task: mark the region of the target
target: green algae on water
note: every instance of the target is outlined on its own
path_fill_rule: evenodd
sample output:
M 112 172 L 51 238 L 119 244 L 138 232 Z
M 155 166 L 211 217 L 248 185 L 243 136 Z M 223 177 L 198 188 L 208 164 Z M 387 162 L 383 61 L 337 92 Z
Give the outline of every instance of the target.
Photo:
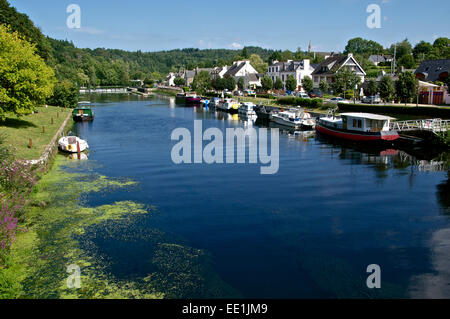
M 26 231 L 22 232 L 13 246 L 8 262 L 8 267 L 0 270 L 0 298 L 142 298 L 151 299 L 168 297 L 175 298 L 186 296 L 212 296 L 219 297 L 223 294 L 228 295 L 232 289 L 224 284 L 209 266 L 210 261 L 204 258 L 205 253 L 200 250 L 182 246 L 169 240 L 166 234 L 156 229 L 146 229 L 138 233 L 132 226 L 139 216 L 150 216 L 157 211 L 152 207 L 131 201 L 120 201 L 96 207 L 90 207 L 83 205 L 82 195 L 130 189 L 138 184 L 134 181 L 125 179 L 112 179 L 94 173 L 89 167 L 81 169 L 61 156 L 57 156 L 52 169 L 44 176 L 37 186 L 32 198 L 33 203 L 27 213 Z M 119 278 L 111 273 L 112 260 L 95 245 L 96 236 L 123 243 L 143 241 L 153 257 L 145 275 L 138 277 Z M 71 274 L 66 271 L 68 265 L 77 265 L 81 271 L 81 289 L 68 289 L 67 280 Z M 166 269 L 166 265 L 172 265 L 172 272 Z

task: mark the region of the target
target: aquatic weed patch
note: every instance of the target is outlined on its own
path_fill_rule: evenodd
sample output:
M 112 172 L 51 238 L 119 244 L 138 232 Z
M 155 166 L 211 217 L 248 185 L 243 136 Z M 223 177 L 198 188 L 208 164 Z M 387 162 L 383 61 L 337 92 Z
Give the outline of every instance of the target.
M 0 269 L 0 298 L 173 298 L 185 296 L 203 296 L 220 297 L 227 291 L 231 291 L 212 270 L 209 260 L 200 256 L 206 255 L 202 251 L 178 245 L 163 232 L 154 228 L 135 227 L 141 218 L 150 217 L 155 212 L 155 208 L 131 201 L 120 201 L 94 207 L 87 206 L 82 198 L 88 194 L 101 194 L 108 192 L 131 189 L 137 185 L 135 181 L 124 179 L 111 179 L 97 174 L 88 167 L 79 168 L 90 163 L 73 164 L 61 156 L 57 156 L 53 167 L 35 188 L 27 214 L 25 227 L 27 231 L 20 233 L 17 241 L 11 248 L 7 267 Z M 111 254 L 98 245 L 98 238 L 109 241 L 113 244 L 113 250 L 122 254 L 128 250 L 127 245 L 137 246 L 150 262 L 139 262 L 143 268 L 135 275 L 122 277 L 113 274 L 114 264 L 124 259 L 111 259 Z M 66 272 L 68 265 L 77 265 L 81 271 L 81 287 L 77 289 L 68 289 L 67 280 L 70 274 Z M 166 263 L 176 267 L 176 277 L 166 271 Z M 169 251 L 163 247 L 177 245 L 178 251 Z

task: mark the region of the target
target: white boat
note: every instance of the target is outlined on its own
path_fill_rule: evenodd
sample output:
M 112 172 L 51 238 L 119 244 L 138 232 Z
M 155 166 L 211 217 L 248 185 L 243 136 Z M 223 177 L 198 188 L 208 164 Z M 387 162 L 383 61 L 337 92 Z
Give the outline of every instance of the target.
M 82 152 L 89 148 L 88 144 L 86 141 L 79 138 L 75 136 L 66 136 L 61 138 L 58 142 L 58 146 L 60 150 L 65 152 L 72 153 L 77 153 Z
M 254 109 L 255 105 L 251 102 L 245 102 L 243 103 L 242 103 L 238 110 L 238 114 L 243 117 L 251 117 L 256 116 L 256 113 Z
M 240 104 L 236 101 L 233 99 L 228 98 L 220 102 L 217 107 L 217 109 L 229 112 L 236 111 L 237 111 L 240 106 Z
M 315 120 L 311 118 L 310 114 L 306 112 L 295 110 L 297 111 L 285 111 L 277 113 L 272 115 L 272 121 L 278 124 L 290 127 L 295 129 L 299 129 L 301 128 L 306 129 L 315 128 Z

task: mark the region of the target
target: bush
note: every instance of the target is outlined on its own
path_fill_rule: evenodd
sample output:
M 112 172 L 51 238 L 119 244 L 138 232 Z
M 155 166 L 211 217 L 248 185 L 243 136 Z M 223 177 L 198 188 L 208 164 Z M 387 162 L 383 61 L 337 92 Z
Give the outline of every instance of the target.
M 63 80 L 63 81 L 56 84 L 54 88 L 53 96 L 48 100 L 49 104 L 56 106 L 64 107 L 73 108 L 77 107 L 78 103 L 78 98 L 79 94 L 78 89 L 73 83 L 67 80 Z
M 312 99 L 295 97 L 293 96 L 288 96 L 290 97 L 285 97 L 278 99 L 278 103 L 282 105 L 293 105 L 305 107 L 318 108 L 322 106 L 323 104 L 323 100 L 319 98 Z

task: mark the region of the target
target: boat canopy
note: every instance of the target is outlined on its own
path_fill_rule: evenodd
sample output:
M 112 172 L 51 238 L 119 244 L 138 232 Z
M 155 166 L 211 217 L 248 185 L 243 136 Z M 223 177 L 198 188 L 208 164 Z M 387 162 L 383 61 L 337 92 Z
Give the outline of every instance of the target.
M 394 120 L 396 119 L 388 116 L 387 116 L 369 113 L 344 113 L 340 116 L 356 118 L 361 118 L 373 120 L 379 120 L 383 121 Z

